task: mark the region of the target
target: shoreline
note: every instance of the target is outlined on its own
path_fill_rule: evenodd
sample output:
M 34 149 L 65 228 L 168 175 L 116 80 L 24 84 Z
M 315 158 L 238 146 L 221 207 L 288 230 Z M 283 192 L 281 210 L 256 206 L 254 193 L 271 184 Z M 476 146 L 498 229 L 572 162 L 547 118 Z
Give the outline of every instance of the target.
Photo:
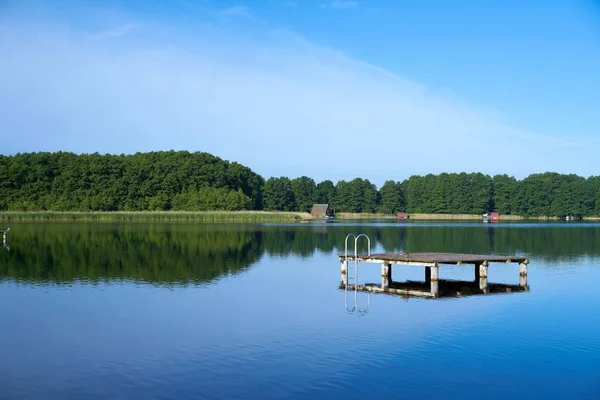
M 482 216 L 478 214 L 437 214 L 415 213 L 409 215 L 408 221 L 413 220 L 422 221 L 426 220 L 463 221 L 482 221 Z M 361 213 L 345 213 L 341 212 L 336 215 L 336 219 L 346 220 L 355 219 L 375 219 L 398 220 L 395 214 Z M 546 221 L 559 221 L 559 217 L 530 217 L 514 215 L 499 215 L 499 221 L 523 221 L 527 220 Z M 591 216 L 587 217 L 583 217 L 581 221 L 600 221 L 600 217 L 596 216 Z
M 77 222 L 210 222 L 267 223 L 271 222 L 290 223 L 317 221 L 323 220 L 305 212 L 263 211 L 199 211 L 195 212 L 187 211 L 98 211 L 94 212 L 62 211 L 2 211 L 0 215 L 0 222 Z M 408 221 L 481 221 L 481 215 L 471 214 L 435 214 L 415 213 L 410 215 Z M 396 214 L 364 213 L 349 213 L 339 212 L 333 220 L 397 220 Z M 558 221 L 559 217 L 528 217 L 512 215 L 499 215 L 499 221 Z M 581 221 L 600 221 L 600 217 L 592 216 L 583 217 Z

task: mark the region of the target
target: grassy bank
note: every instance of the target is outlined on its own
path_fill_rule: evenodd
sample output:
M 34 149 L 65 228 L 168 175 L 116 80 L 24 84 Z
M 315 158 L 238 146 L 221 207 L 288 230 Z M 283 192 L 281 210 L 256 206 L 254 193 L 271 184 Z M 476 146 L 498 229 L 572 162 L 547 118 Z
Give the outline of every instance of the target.
M 106 212 L 57 212 L 45 211 L 43 212 L 0 212 L 0 221 L 56 221 L 60 222 L 77 221 L 92 221 L 105 222 L 118 221 L 143 222 L 242 222 L 248 223 L 269 222 L 296 222 L 311 219 L 311 215 L 307 213 L 295 212 L 275 212 L 253 211 L 225 212 Z
M 354 213 L 340 212 L 335 214 L 336 219 L 396 219 L 396 214 L 371 213 Z
M 410 220 L 480 220 L 482 219 L 481 215 L 471 214 L 428 214 L 417 213 L 413 214 L 409 214 Z M 339 213 L 335 215 L 341 219 L 397 219 L 396 214 L 367 213 Z M 512 219 L 519 219 L 521 218 L 509 218 Z M 513 216 L 506 216 L 509 217 L 515 217 Z
M 414 214 L 409 214 L 410 220 L 482 220 L 482 216 L 478 214 L 432 214 L 416 213 Z M 396 214 L 364 213 L 339 213 L 335 216 L 340 219 L 396 219 Z M 500 215 L 499 218 L 502 221 L 531 220 L 556 220 L 559 218 L 553 217 L 528 217 L 513 215 Z M 584 220 L 599 220 L 600 217 L 585 217 Z
M 410 219 L 421 220 L 482 220 L 482 215 L 476 214 L 410 214 Z M 527 218 L 522 216 L 510 215 L 500 215 L 499 218 L 501 220 L 514 220 L 537 219 L 547 219 L 545 218 Z

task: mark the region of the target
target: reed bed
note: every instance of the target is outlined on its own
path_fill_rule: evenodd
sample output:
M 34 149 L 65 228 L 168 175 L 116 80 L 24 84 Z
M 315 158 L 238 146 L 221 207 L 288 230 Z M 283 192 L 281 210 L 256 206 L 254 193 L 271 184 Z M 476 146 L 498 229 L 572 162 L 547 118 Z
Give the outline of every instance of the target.
M 118 221 L 143 222 L 242 222 L 251 223 L 274 222 L 298 222 L 311 219 L 311 215 L 307 213 L 295 212 L 275 212 L 253 211 L 225 212 L 181 212 L 177 211 L 137 212 L 56 212 L 50 211 L 28 212 L 11 211 L 7 212 L 0 212 L 0 221 L 46 221 L 50 222 L 87 221 L 107 222 Z
M 483 215 L 477 214 L 435 214 L 416 213 L 408 215 L 411 220 L 481 220 Z M 368 213 L 339 213 L 335 216 L 340 219 L 395 219 L 397 218 L 396 214 Z M 552 217 L 528 217 L 513 215 L 500 215 L 499 219 L 503 221 L 520 220 L 553 220 L 558 218 Z M 589 219 L 594 219 L 590 217 Z
M 396 214 L 372 213 L 358 213 L 340 212 L 335 215 L 337 219 L 396 219 Z

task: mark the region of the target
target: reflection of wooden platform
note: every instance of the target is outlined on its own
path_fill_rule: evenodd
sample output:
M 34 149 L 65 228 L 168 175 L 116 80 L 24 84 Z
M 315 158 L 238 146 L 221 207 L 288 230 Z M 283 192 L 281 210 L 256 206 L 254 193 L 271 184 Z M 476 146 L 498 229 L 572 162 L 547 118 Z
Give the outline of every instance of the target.
M 429 283 L 425 282 L 412 281 L 400 282 L 390 282 L 388 286 L 385 290 L 379 284 L 369 283 L 358 286 L 357 290 L 366 292 L 395 294 L 407 297 L 441 298 L 446 297 L 458 297 L 489 294 L 524 292 L 529 290 L 529 286 L 512 285 L 508 284 L 489 283 L 486 288 L 481 288 L 479 282 L 473 281 L 443 280 L 439 280 L 437 296 L 431 292 Z M 355 285 L 349 284 L 347 290 L 355 290 Z M 345 283 L 341 283 L 338 289 L 346 289 Z
M 527 283 L 527 266 L 529 262 L 527 258 L 495 255 L 486 255 L 451 253 L 381 253 L 383 254 L 343 255 L 338 256 L 341 262 L 341 282 L 340 287 L 344 288 L 357 285 L 359 290 L 374 292 L 384 292 L 423 297 L 443 297 L 453 293 L 465 293 L 480 294 L 513 291 L 525 291 L 530 289 Z M 517 263 L 519 267 L 519 285 L 488 284 L 488 267 L 490 263 Z M 362 285 L 355 281 L 349 283 L 348 268 L 350 262 L 354 263 L 355 280 L 358 278 L 358 264 L 362 262 L 367 263 L 376 263 L 381 265 L 381 285 L 370 284 Z M 445 281 L 439 279 L 439 265 L 471 265 L 474 270 L 474 281 Z M 399 283 L 392 280 L 392 265 L 425 266 L 425 277 L 424 282 L 409 282 Z

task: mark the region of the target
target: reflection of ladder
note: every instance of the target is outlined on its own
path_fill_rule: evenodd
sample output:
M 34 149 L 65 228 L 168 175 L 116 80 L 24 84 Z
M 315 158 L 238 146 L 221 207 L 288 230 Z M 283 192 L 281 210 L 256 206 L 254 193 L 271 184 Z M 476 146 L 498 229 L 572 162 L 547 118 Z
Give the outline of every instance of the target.
M 10 230 L 10 228 L 8 228 L 4 230 L 0 229 L 0 233 L 2 237 L 0 244 L 3 246 L 7 246 L 8 240 L 8 233 Z
M 369 237 L 365 234 L 356 235 L 350 232 L 345 239 L 345 245 L 344 262 L 346 266 L 345 293 L 345 300 L 346 310 L 352 313 L 355 311 L 362 315 L 366 314 L 370 307 L 370 293 L 367 294 L 367 305 L 366 309 L 360 308 L 358 304 L 359 273 L 358 260 L 358 240 L 362 237 L 366 237 L 368 244 L 368 255 L 371 256 L 371 245 Z M 350 277 L 350 269 L 348 263 L 348 240 L 350 237 L 354 237 L 354 275 Z M 354 291 L 354 304 L 351 306 L 348 305 L 348 291 L 349 287 L 353 287 Z M 353 284 L 350 284 L 351 280 Z
M 354 304 L 349 306 L 348 301 L 348 288 L 346 287 L 344 296 L 345 298 L 345 305 L 346 309 L 349 313 L 353 313 L 356 311 L 360 315 L 365 315 L 369 311 L 370 307 L 371 294 L 369 291 L 367 294 L 367 308 L 360 308 L 358 302 L 358 291 L 355 285 L 354 292 Z

